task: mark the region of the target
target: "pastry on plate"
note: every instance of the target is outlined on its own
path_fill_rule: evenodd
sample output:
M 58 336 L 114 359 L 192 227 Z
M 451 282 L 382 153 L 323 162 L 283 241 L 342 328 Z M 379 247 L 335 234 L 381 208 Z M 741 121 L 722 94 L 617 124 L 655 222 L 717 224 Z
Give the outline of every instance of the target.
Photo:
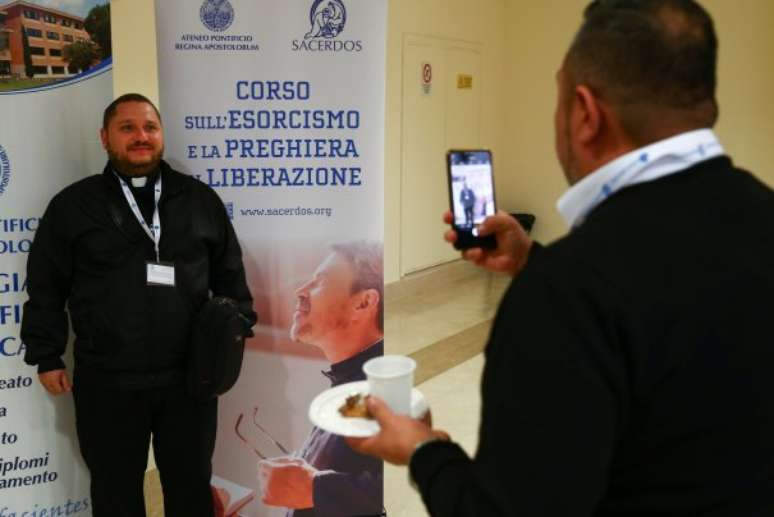
M 367 395 L 359 394 L 354 394 L 347 397 L 343 405 L 339 408 L 339 412 L 343 417 L 373 419 L 373 418 L 366 406 Z

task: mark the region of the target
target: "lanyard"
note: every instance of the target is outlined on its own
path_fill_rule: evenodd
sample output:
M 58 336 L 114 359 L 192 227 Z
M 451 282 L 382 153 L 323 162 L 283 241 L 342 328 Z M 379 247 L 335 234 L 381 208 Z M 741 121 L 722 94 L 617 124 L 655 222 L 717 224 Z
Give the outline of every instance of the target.
M 131 190 L 124 179 L 116 174 L 123 191 L 125 197 L 133 213 L 145 232 L 154 243 L 156 257 L 156 261 L 160 263 L 160 257 L 159 246 L 161 235 L 161 225 L 159 211 L 159 205 L 162 189 L 162 182 L 161 173 L 159 173 L 154 186 L 154 212 L 152 222 L 152 227 L 148 226 L 141 212 L 134 196 Z

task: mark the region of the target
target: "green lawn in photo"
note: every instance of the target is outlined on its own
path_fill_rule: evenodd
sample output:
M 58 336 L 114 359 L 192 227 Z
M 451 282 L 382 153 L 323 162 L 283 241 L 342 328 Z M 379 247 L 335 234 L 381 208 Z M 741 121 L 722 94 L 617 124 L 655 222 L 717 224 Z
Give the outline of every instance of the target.
M 25 78 L 20 79 L 4 78 L 0 78 L 0 91 L 20 90 L 38 87 L 62 79 L 60 78 L 43 78 L 39 79 L 31 78 L 33 79 Z

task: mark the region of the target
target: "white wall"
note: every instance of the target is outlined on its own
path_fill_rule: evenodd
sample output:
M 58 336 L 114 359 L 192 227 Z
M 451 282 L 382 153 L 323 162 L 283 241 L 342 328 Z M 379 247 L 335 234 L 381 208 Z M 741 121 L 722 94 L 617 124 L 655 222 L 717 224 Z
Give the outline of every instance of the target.
M 113 59 L 114 93 L 116 97 L 129 92 L 141 93 L 158 104 L 158 78 L 154 0 L 111 0 L 111 26 L 113 42 Z
M 719 57 L 718 92 L 720 108 L 720 118 L 717 130 L 726 149 L 738 165 L 748 169 L 770 185 L 774 186 L 774 32 L 774 2 L 770 0 L 746 0 L 734 2 L 726 0 L 703 0 L 703 3 L 713 16 L 720 43 Z
M 498 160 L 504 139 L 505 117 L 502 107 L 506 101 L 506 87 L 503 66 L 505 56 L 506 0 L 480 0 L 473 2 L 466 0 L 390 0 L 388 19 L 386 113 L 385 206 L 385 281 L 389 283 L 400 279 L 402 270 L 400 262 L 401 205 L 406 202 L 404 196 L 421 197 L 427 193 L 409 191 L 401 193 L 401 133 L 402 117 L 412 118 L 412 113 L 401 113 L 402 97 L 402 47 L 404 34 L 412 34 L 480 43 L 482 48 L 482 77 L 474 79 L 484 87 L 481 118 L 481 145 L 493 149 L 496 175 L 500 169 Z M 429 225 L 436 229 L 437 239 L 441 241 L 444 228 L 441 222 L 441 213 L 437 213 L 428 220 L 416 220 L 414 224 Z M 444 179 L 439 177 L 438 188 L 445 191 L 447 187 Z M 437 160 L 443 161 L 442 154 Z

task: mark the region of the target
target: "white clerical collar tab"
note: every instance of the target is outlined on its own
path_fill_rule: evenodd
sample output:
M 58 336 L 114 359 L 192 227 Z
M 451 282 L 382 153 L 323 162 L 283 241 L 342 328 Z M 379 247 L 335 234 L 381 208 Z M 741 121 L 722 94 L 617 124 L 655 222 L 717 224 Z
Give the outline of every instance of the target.
M 147 177 L 132 177 L 131 180 L 132 186 L 136 188 L 144 187 L 147 183 Z

